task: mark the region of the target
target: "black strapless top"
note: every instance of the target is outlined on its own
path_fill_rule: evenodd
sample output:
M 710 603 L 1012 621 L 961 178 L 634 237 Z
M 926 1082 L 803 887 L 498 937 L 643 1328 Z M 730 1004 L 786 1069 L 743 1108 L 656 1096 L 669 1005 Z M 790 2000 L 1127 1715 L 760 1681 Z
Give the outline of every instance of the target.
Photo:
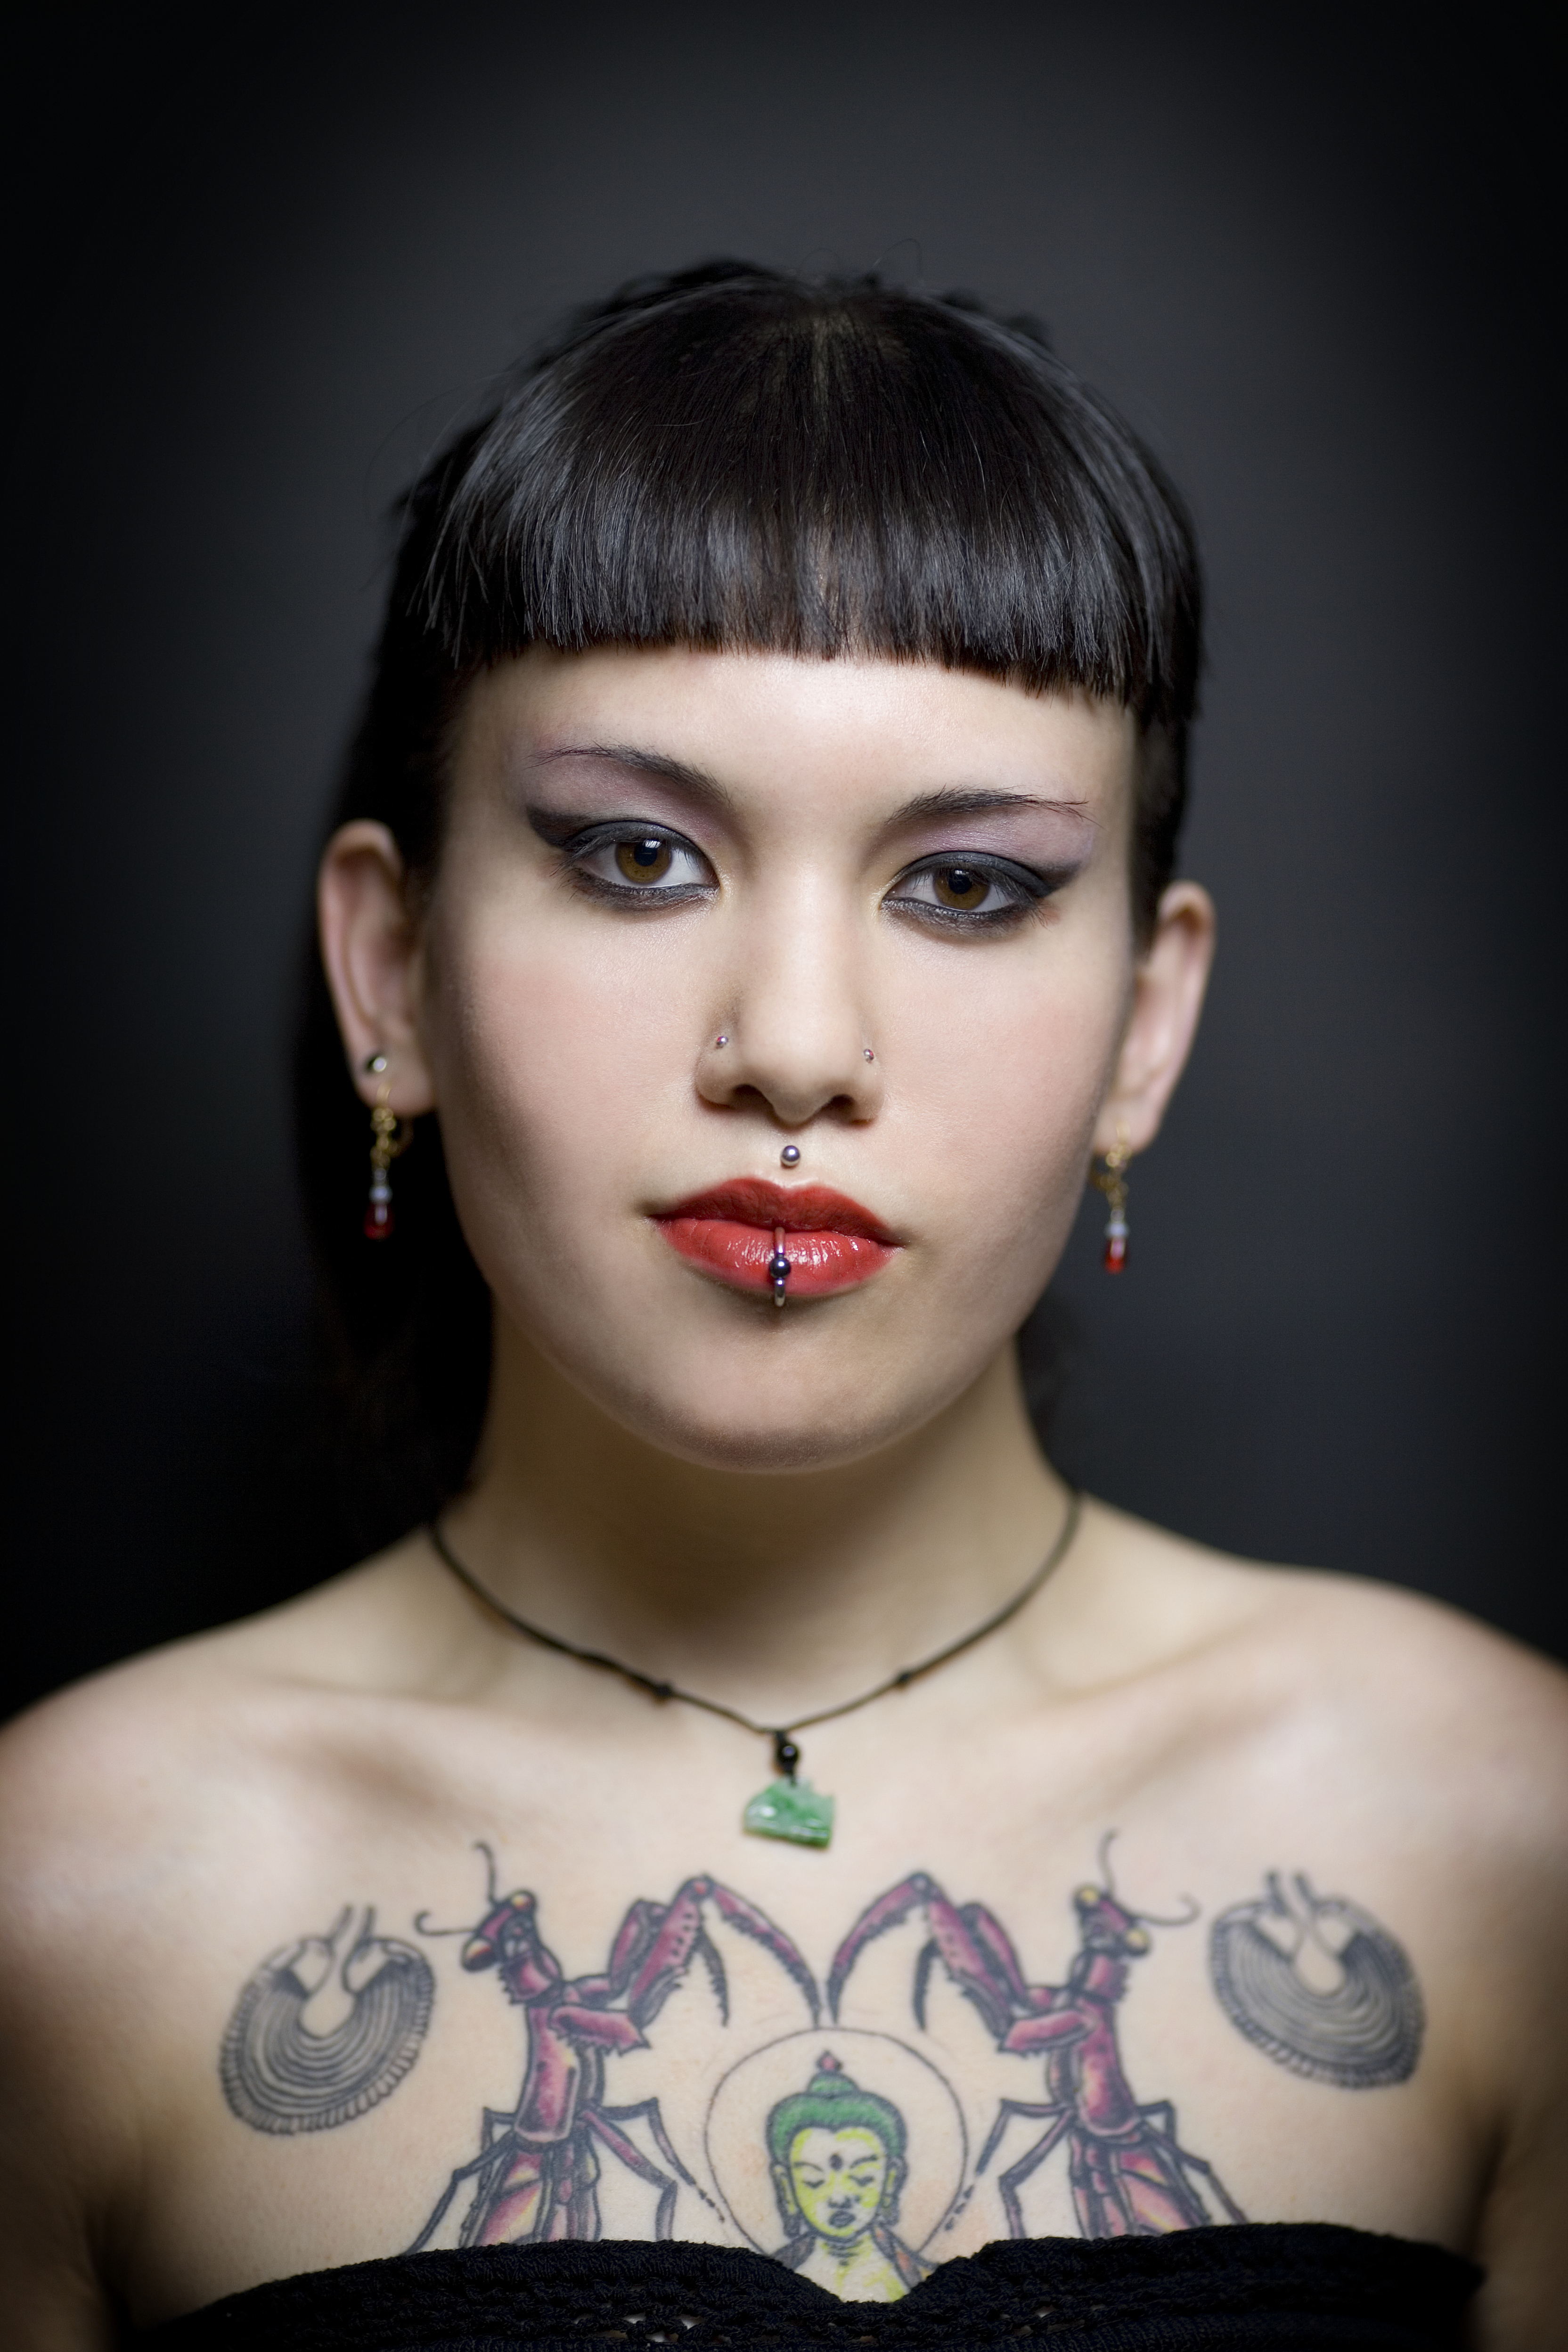
M 1246 2224 L 1108 2241 L 1050 2239 L 994 2243 L 973 2256 L 951 2259 L 894 2305 L 847 2303 L 755 2252 L 696 2244 L 568 2243 L 425 2252 L 319 2272 L 241 2292 L 132 2339 L 149 2352 L 580 2352 L 584 2346 L 678 2344 L 698 2352 L 830 2352 L 1046 2347 L 1048 2352 L 1458 2352 L 1466 2306 L 1482 2275 L 1474 2264 L 1438 2248 L 1326 2224 Z

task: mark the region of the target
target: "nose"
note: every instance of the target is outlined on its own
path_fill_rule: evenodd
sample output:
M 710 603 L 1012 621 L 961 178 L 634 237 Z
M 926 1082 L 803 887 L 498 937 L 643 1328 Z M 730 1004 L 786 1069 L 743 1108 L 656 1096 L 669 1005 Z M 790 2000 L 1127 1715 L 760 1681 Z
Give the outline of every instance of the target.
M 862 948 L 853 910 L 832 908 L 824 885 L 813 889 L 808 881 L 760 905 L 738 942 L 729 984 L 699 1060 L 697 1080 L 701 1097 L 717 1108 L 765 1109 L 781 1128 L 798 1129 L 823 1116 L 860 1122 L 874 1118 L 882 1101 L 883 1077 L 868 1015 Z

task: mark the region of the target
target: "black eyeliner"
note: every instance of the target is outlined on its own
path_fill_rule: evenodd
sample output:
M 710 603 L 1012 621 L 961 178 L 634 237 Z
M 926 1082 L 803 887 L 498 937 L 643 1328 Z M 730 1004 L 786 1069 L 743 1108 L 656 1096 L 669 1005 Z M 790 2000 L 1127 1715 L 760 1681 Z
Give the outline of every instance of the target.
M 900 874 L 882 903 L 910 911 L 921 919 L 931 918 L 953 929 L 1002 928 L 1042 905 L 1079 876 L 1088 860 L 1038 869 L 992 852 L 972 853 L 938 852 L 909 866 Z M 1020 893 L 1012 908 L 967 911 L 900 895 L 917 877 L 961 867 Z
M 549 845 L 569 851 L 585 851 L 608 841 L 656 837 L 705 857 L 698 845 L 667 821 L 632 816 L 596 819 L 529 805 L 524 812 L 531 830 Z
M 581 896 L 612 908 L 643 909 L 687 906 L 709 894 L 715 885 L 700 882 L 642 887 L 628 881 L 616 882 L 586 871 L 585 861 L 600 850 L 627 842 L 655 839 L 689 856 L 711 872 L 710 861 L 698 845 L 668 823 L 632 816 L 597 819 L 528 805 L 523 813 L 537 836 L 562 854 L 561 879 Z

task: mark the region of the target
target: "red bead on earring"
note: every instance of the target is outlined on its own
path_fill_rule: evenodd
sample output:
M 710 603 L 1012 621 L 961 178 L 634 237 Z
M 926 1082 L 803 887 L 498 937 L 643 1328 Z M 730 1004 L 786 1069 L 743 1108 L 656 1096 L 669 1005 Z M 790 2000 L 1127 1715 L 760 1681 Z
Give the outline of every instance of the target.
M 1110 1210 L 1105 1229 L 1102 1265 L 1106 1274 L 1116 1275 L 1123 1271 L 1127 1262 L 1129 1232 L 1126 1216 L 1128 1191 L 1125 1172 L 1132 1153 L 1124 1125 L 1118 1124 L 1116 1142 L 1103 1157 L 1102 1169 L 1091 1171 L 1091 1181 L 1104 1195 Z
M 362 1227 L 366 1239 L 378 1242 L 392 1236 L 395 1227 L 389 1171 L 391 1160 L 406 1149 L 412 1134 L 399 1138 L 399 1118 L 389 1108 L 390 1084 L 383 1083 L 371 1113 L 373 1139 L 369 1156 L 371 1177 L 368 1199 Z M 364 1064 L 366 1075 L 379 1075 L 387 1069 L 386 1056 L 374 1054 Z

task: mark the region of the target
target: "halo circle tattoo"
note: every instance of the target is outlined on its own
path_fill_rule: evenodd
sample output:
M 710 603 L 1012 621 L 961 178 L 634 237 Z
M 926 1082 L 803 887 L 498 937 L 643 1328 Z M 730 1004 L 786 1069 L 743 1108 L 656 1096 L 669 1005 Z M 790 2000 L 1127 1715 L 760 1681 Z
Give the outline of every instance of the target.
M 826 2070 L 851 2074 L 863 2100 L 898 2117 L 900 2181 L 890 2189 L 887 2221 L 911 2252 L 931 2245 L 959 2207 L 968 2168 L 968 2147 L 962 2105 L 951 2084 L 931 2059 L 893 2036 L 864 2030 L 814 2025 L 751 2051 L 727 2072 L 711 2094 L 704 2133 L 704 2149 L 710 2175 L 735 2225 L 754 2249 L 776 2256 L 790 2226 L 780 2211 L 771 2167 L 756 2158 L 768 2153 L 769 2123 L 808 2084 L 820 2085 Z

